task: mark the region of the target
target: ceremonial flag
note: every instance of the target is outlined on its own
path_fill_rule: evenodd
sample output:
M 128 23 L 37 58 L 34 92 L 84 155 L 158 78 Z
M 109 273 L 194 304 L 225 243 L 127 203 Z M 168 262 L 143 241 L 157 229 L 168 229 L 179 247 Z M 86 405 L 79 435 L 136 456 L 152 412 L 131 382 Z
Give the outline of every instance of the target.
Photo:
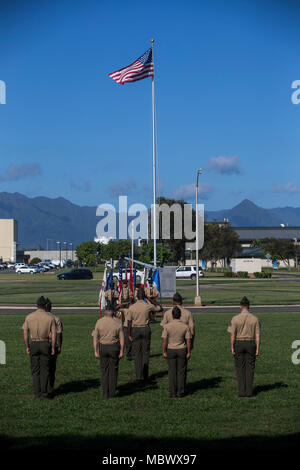
M 151 267 L 148 272 L 147 283 L 146 282 L 146 287 L 149 287 L 149 281 L 151 281 L 153 277 L 153 271 Z
M 99 296 L 98 300 L 100 312 L 100 316 L 102 312 L 106 305 L 105 294 L 104 295 L 106 284 L 106 275 L 107 269 L 105 266 L 102 283 L 99 292 Z
M 146 268 L 144 268 L 144 270 L 143 274 L 141 278 L 140 287 L 144 287 L 145 281 L 145 276 Z
M 136 265 L 134 261 L 133 263 L 133 290 L 135 290 L 136 284 Z
M 149 48 L 145 53 L 131 64 L 121 69 L 109 74 L 109 76 L 113 79 L 118 83 L 122 85 L 127 82 L 134 82 L 145 78 L 150 76 L 153 77 L 154 75 L 154 70 L 153 59 L 152 48 Z
M 122 292 L 122 286 L 123 282 L 122 275 L 122 265 L 121 258 L 119 258 L 119 274 L 118 287 L 119 297 L 121 296 Z
M 153 283 L 157 289 L 160 294 L 160 282 L 159 271 L 160 270 L 156 269 L 153 275 Z
M 130 291 L 132 297 L 133 295 L 133 281 L 132 270 L 131 261 L 129 257 L 130 276 L 130 282 L 129 280 L 130 286 Z
M 113 281 L 113 269 L 111 269 L 110 273 L 107 279 L 106 286 L 106 290 L 109 290 L 111 288 L 111 284 Z

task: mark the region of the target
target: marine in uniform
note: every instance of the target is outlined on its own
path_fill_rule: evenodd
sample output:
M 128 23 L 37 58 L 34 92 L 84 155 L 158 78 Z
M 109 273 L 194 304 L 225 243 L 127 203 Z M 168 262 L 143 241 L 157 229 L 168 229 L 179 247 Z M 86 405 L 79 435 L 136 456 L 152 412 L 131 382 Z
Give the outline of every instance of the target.
M 249 312 L 250 303 L 247 297 L 243 297 L 240 304 L 241 309 L 241 313 L 233 317 L 230 325 L 227 331 L 230 333 L 230 337 L 231 351 L 234 357 L 237 376 L 238 394 L 239 397 L 251 397 L 253 394 L 253 383 L 256 357 L 259 355 L 261 328 L 258 318 Z
M 26 316 L 25 321 L 22 327 L 25 345 L 27 354 L 30 355 L 31 369 L 34 393 L 35 398 L 50 398 L 48 391 L 50 360 L 51 355 L 55 355 L 56 331 L 56 327 L 55 320 L 51 313 L 46 311 L 47 301 L 42 295 L 37 302 L 37 310 Z M 51 344 L 49 341 L 49 337 L 51 337 Z
M 149 324 L 151 312 L 158 312 L 162 310 L 162 307 L 158 305 L 156 306 L 152 304 L 148 301 L 144 302 L 145 296 L 144 288 L 140 288 L 137 294 L 137 301 L 129 307 L 128 316 L 128 330 L 129 340 L 133 342 L 133 354 L 135 365 L 136 379 L 139 381 L 148 379 L 149 369 L 150 348 L 151 340 L 151 330 Z
M 48 391 L 50 394 L 53 393 L 55 381 L 56 368 L 57 358 L 61 352 L 63 337 L 62 333 L 63 331 L 63 325 L 60 319 L 56 316 L 52 314 L 55 320 L 56 326 L 56 335 L 55 354 L 50 356 L 49 373 Z M 47 297 L 46 311 L 50 313 L 52 309 L 52 305 L 51 301 Z M 51 339 L 49 336 L 49 342 Z
M 180 294 L 179 293 L 175 293 L 172 300 L 173 306 L 177 306 L 180 310 L 181 312 L 180 321 L 188 325 L 191 335 L 192 335 L 191 344 L 193 346 L 194 337 L 195 335 L 195 331 L 194 320 L 191 312 L 183 307 L 182 304 L 182 298 Z M 164 315 L 162 320 L 161 323 L 162 328 L 163 328 L 169 323 L 173 321 L 173 310 L 172 308 L 168 310 L 167 310 Z
M 154 302 L 154 303 L 156 302 L 159 295 L 159 293 L 156 287 L 154 286 L 153 285 L 153 281 L 151 280 L 149 280 L 149 286 L 145 288 L 145 294 L 147 299 Z
M 103 317 L 99 320 L 98 320 L 92 333 L 93 338 L 94 352 L 96 358 L 100 358 L 101 380 L 102 393 L 104 398 L 110 398 L 115 395 L 117 383 L 119 360 L 123 357 L 124 347 L 124 335 L 122 327 L 122 322 L 113 316 L 113 309 L 110 303 L 108 304 Z
M 129 340 L 128 327 L 128 319 L 129 305 L 134 302 L 132 298 L 132 302 L 125 303 L 118 305 L 117 309 L 120 311 L 123 328 L 125 345 L 126 355 L 127 360 L 129 360 L 129 361 L 133 360 L 132 345 L 132 341 Z
M 119 294 L 115 288 L 114 284 L 112 281 L 110 289 L 108 289 L 105 293 L 105 298 L 107 302 L 111 304 L 113 309 L 114 309 L 116 305 L 119 298 Z
M 163 356 L 168 360 L 168 372 L 170 397 L 174 398 L 177 397 L 183 397 L 185 392 L 185 388 L 187 365 L 187 361 L 191 355 L 191 334 L 188 325 L 180 320 L 181 314 L 181 309 L 177 306 L 173 306 L 172 313 L 173 321 L 166 324 L 163 329 L 162 336 L 163 340 L 162 345 L 162 350 Z
M 123 304 L 127 302 L 129 303 L 130 301 L 130 292 L 128 286 L 128 281 L 126 280 L 125 279 L 122 283 L 122 287 L 120 299 L 122 304 Z

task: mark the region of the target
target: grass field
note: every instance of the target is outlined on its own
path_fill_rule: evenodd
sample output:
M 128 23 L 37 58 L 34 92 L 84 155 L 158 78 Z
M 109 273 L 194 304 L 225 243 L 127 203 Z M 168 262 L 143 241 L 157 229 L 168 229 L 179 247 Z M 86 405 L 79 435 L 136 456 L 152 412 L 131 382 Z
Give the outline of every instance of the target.
M 118 395 L 109 401 L 101 398 L 99 362 L 94 358 L 91 333 L 97 317 L 91 314 L 61 315 L 65 329 L 63 350 L 58 362 L 56 389 L 57 396 L 51 401 L 33 400 L 29 360 L 25 352 L 21 328 L 25 315 L 0 315 L 0 339 L 6 342 L 7 350 L 7 365 L 0 365 L 1 383 L 0 395 L 1 411 L 0 433 L 4 444 L 11 450 L 41 449 L 52 455 L 50 449 L 100 453 L 114 451 L 130 455 L 140 451 L 159 452 L 173 449 L 173 454 L 191 450 L 198 453 L 205 449 L 215 450 L 219 449 L 236 450 L 246 447 L 250 449 L 282 449 L 296 448 L 300 436 L 299 407 L 300 394 L 299 385 L 300 365 L 293 365 L 291 361 L 292 350 L 291 345 L 295 339 L 300 339 L 300 316 L 296 313 L 273 313 L 259 314 L 262 327 L 262 346 L 255 373 L 255 397 L 250 399 L 237 399 L 236 382 L 233 360 L 229 348 L 229 336 L 226 330 L 232 315 L 215 313 L 196 315 L 196 341 L 188 369 L 187 396 L 182 399 L 169 399 L 167 365 L 161 354 L 160 325 L 153 323 L 150 366 L 150 380 L 145 386 L 136 387 L 133 364 L 125 359 L 120 362 Z
M 58 281 L 55 274 L 35 275 L 0 275 L 0 305 L 30 305 L 35 304 L 37 298 L 42 294 L 50 297 L 54 306 L 97 306 L 100 284 L 101 273 L 96 273 L 96 279 L 89 281 Z M 236 305 L 244 295 L 248 296 L 253 305 L 283 305 L 300 303 L 300 296 L 299 292 L 300 278 L 290 279 L 275 278 L 270 280 L 234 279 L 208 276 L 200 280 L 200 294 L 204 305 Z M 186 303 L 194 303 L 195 293 L 195 282 L 187 280 L 177 280 L 177 288 L 184 298 Z M 164 304 L 171 303 L 170 299 L 162 299 Z

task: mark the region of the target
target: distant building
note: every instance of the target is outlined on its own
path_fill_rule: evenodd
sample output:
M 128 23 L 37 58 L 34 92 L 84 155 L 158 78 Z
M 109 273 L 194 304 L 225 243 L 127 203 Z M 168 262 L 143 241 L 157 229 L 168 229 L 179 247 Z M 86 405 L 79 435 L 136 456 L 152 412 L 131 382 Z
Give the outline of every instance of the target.
M 4 262 L 16 262 L 17 258 L 18 231 L 18 224 L 16 220 L 12 219 L 0 219 L 0 260 Z

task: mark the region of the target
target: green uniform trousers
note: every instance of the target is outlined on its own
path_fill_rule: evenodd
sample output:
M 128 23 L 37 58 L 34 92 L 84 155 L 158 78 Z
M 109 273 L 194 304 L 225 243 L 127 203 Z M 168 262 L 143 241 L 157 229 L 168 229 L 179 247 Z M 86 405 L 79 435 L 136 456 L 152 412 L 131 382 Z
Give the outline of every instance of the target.
M 100 344 L 100 358 L 101 380 L 101 386 L 104 399 L 105 398 L 110 398 L 114 396 L 116 391 L 118 374 L 120 347 L 119 343 L 110 345 L 106 345 Z
M 33 341 L 30 345 L 30 353 L 31 369 L 33 384 L 34 394 L 36 398 L 41 397 L 48 397 L 49 366 L 51 354 L 51 344 L 47 341 Z
M 133 359 L 132 348 L 132 343 L 129 339 L 128 331 L 128 327 L 123 327 L 124 335 L 125 344 L 126 352 L 126 356 L 128 360 L 132 360 Z
M 254 341 L 248 340 L 243 341 L 235 340 L 234 347 L 235 355 L 234 357 L 237 376 L 238 390 L 238 395 L 248 397 L 252 396 L 253 390 L 253 384 L 255 364 L 256 354 L 256 345 Z
M 58 349 L 56 345 L 55 350 L 55 354 L 50 356 L 49 369 L 49 375 L 48 388 L 48 392 L 51 393 L 53 392 L 55 382 L 56 366 L 58 354 Z
M 185 389 L 186 376 L 187 366 L 187 357 L 186 359 L 187 351 L 186 347 L 181 349 L 167 349 L 168 372 L 169 384 L 169 388 L 170 396 L 173 397 L 179 396 L 180 397 L 184 395 Z
M 136 327 L 132 328 L 132 334 L 133 344 L 132 348 L 135 365 L 136 379 L 139 380 L 145 380 L 148 378 L 149 372 L 150 347 L 151 341 L 151 330 L 149 326 L 144 327 Z

